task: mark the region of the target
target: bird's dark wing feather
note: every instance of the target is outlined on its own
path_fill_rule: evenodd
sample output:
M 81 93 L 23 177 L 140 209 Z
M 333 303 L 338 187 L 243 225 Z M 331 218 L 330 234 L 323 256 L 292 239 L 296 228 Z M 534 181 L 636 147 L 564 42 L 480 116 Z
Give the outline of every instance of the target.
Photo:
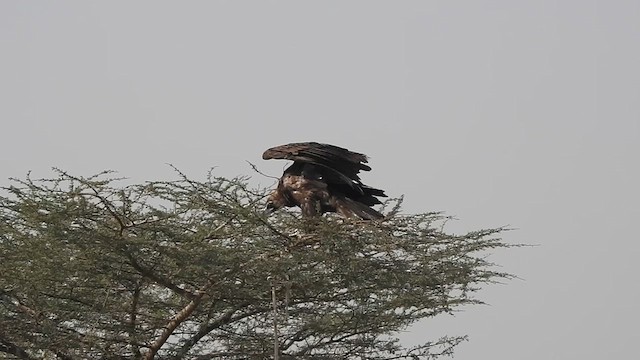
M 325 168 L 331 169 L 344 175 L 354 181 L 359 181 L 358 172 L 372 170 L 369 166 L 365 164 L 368 161 L 366 155 L 350 151 L 344 148 L 332 145 L 313 142 L 306 142 L 304 143 L 295 143 L 274 147 L 267 150 L 263 153 L 263 159 L 285 159 L 319 165 Z

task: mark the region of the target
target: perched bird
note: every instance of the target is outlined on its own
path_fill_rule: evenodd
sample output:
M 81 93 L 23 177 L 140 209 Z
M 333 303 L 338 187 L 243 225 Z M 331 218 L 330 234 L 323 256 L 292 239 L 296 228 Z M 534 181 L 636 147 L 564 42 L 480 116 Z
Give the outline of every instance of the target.
M 366 155 L 350 151 L 344 148 L 332 145 L 312 142 L 294 143 L 270 148 L 263 153 L 263 159 L 285 159 L 294 161 L 284 172 L 278 183 L 277 188 L 268 196 L 267 211 L 272 211 L 285 207 L 300 207 L 303 215 L 308 217 L 320 215 L 326 212 L 335 212 L 346 217 L 358 217 L 369 220 L 383 218 L 382 214 L 370 207 L 382 202 L 376 197 L 386 197 L 383 190 L 377 189 L 363 184 L 357 174 L 361 171 L 370 171 Z

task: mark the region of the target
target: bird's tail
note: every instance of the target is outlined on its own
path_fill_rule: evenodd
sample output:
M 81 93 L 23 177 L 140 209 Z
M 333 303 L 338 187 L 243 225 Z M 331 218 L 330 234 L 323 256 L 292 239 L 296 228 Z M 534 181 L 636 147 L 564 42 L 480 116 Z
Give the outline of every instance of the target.
M 361 218 L 361 219 L 370 220 L 380 219 L 384 217 L 381 213 L 364 204 L 345 197 L 345 198 L 338 199 L 337 211 L 344 216 L 349 217 L 357 216 Z

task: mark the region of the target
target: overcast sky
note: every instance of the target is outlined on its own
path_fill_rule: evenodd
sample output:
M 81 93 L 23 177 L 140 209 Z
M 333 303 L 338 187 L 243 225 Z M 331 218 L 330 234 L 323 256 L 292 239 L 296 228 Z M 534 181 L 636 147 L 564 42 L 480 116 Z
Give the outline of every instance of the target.
M 470 341 L 458 346 L 456 360 L 627 359 L 637 358 L 640 324 L 640 242 L 637 223 L 640 218 L 640 1 L 576 1 L 239 1 L 7 1 L 0 1 L 0 184 L 6 185 L 9 177 L 22 177 L 31 169 L 36 177 L 51 175 L 53 165 L 85 177 L 108 168 L 137 181 L 171 177 L 170 162 L 194 178 L 202 178 L 212 166 L 220 176 L 253 175 L 256 183 L 269 186 L 273 180 L 254 175 L 246 160 L 258 164 L 263 171 L 279 177 L 285 162 L 260 160 L 264 148 L 298 140 L 327 142 L 368 154 L 373 171 L 364 175 L 364 181 L 394 196 L 405 195 L 405 212 L 443 211 L 460 219 L 447 228 L 454 232 L 509 225 L 519 230 L 504 234 L 507 242 L 536 244 L 540 246 L 497 252 L 491 259 L 523 279 L 488 287 L 478 295 L 491 305 L 468 307 L 458 314 L 424 321 L 402 336 L 409 342 L 449 335 L 470 334 Z

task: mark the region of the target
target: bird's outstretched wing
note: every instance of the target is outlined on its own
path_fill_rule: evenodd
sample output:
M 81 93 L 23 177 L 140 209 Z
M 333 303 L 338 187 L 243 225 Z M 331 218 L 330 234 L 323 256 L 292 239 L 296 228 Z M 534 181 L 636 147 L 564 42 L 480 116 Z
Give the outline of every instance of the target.
M 283 159 L 292 160 L 295 162 L 311 164 L 318 166 L 325 170 L 324 173 L 332 178 L 326 180 L 345 183 L 351 185 L 355 183 L 361 185 L 360 179 L 358 175 L 359 171 L 368 171 L 372 169 L 367 165 L 367 157 L 363 154 L 350 151 L 344 148 L 332 145 L 313 142 L 305 142 L 303 143 L 293 143 L 274 147 L 267 150 L 263 153 L 263 159 Z

